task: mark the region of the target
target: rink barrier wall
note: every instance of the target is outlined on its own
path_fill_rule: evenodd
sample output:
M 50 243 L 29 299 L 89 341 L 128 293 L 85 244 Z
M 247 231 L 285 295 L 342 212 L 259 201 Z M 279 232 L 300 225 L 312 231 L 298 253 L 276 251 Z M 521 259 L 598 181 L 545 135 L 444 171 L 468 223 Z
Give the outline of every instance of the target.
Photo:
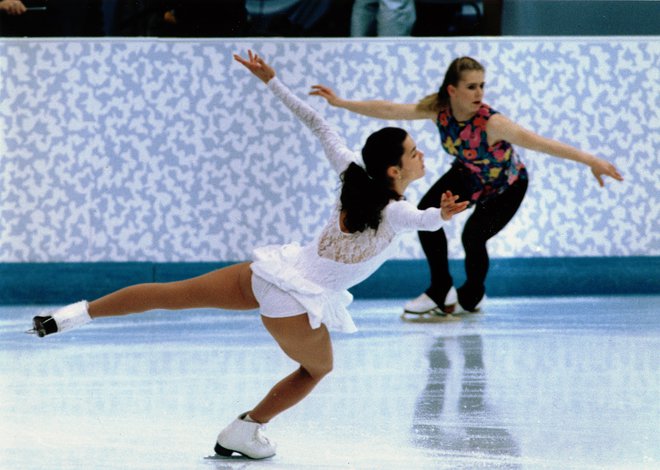
M 160 263 L 250 259 L 254 247 L 294 242 L 306 245 L 324 228 L 336 200 L 339 181 L 324 157 L 320 143 L 262 84 L 231 59 L 233 53 L 251 48 L 272 59 L 280 77 L 300 99 L 317 108 L 353 149 L 360 149 L 368 134 L 388 124 L 407 128 L 425 154 L 426 176 L 406 190 L 406 199 L 415 204 L 453 161 L 442 148 L 436 127 L 430 120 L 383 121 L 345 112 L 306 94 L 313 83 L 332 84 L 341 97 L 413 102 L 435 90 L 452 58 L 467 55 L 478 58 L 488 70 L 486 102 L 505 115 L 537 133 L 588 150 L 613 162 L 624 173 L 624 183 L 608 180 L 602 189 L 584 165 L 517 148 L 530 176 L 530 187 L 518 213 L 502 232 L 487 242 L 491 258 L 541 257 L 660 256 L 660 207 L 653 196 L 660 193 L 657 175 L 657 109 L 660 54 L 660 37 L 654 37 L 316 38 L 175 39 L 140 38 L 0 39 L 0 262 L 118 262 L 138 260 Z M 467 212 L 445 226 L 450 259 L 464 258 L 461 237 Z M 411 232 L 401 237 L 396 258 L 413 260 L 425 258 L 417 236 Z
M 322 154 L 320 143 L 248 73 L 230 59 L 232 53 L 252 48 L 272 59 L 282 80 L 340 130 L 351 148 L 359 149 L 366 137 L 386 122 L 347 113 L 305 95 L 313 83 L 330 83 L 339 93 L 355 99 L 381 98 L 410 103 L 430 92 L 452 59 L 463 54 L 479 58 L 489 71 L 487 103 L 538 133 L 588 150 L 611 160 L 624 172 L 625 183 L 609 181 L 600 189 L 585 166 L 518 148 L 529 171 L 531 185 L 519 211 L 506 228 L 488 243 L 491 265 L 487 288 L 489 296 L 637 294 L 658 294 L 659 207 L 652 195 L 658 194 L 657 162 L 658 134 L 647 104 L 656 102 L 660 37 L 578 37 L 424 38 L 310 38 L 172 39 L 145 38 L 1 39 L 0 48 L 0 304 L 64 303 L 80 297 L 94 298 L 129 284 L 186 278 L 227 264 L 199 261 L 248 259 L 254 247 L 292 242 L 307 244 L 324 227 L 337 195 L 337 180 L 324 158 L 294 158 Z M 428 283 L 428 271 L 417 235 L 403 235 L 396 260 L 388 262 L 371 278 L 352 290 L 358 299 L 416 296 Z M 426 153 L 427 176 L 407 191 L 408 201 L 419 201 L 426 190 L 450 166 L 431 121 L 390 122 L 410 130 Z M 461 235 L 466 213 L 445 227 L 456 285 L 463 271 Z
M 487 295 L 491 297 L 548 296 L 660 295 L 660 257 L 573 257 L 569 258 L 492 258 L 487 283 Z M 94 299 L 123 287 L 137 283 L 174 281 L 196 276 L 232 264 L 227 262 L 162 263 L 140 262 L 62 263 L 0 263 L 0 305 L 64 304 L 81 299 Z M 424 260 L 390 260 L 367 280 L 350 290 L 357 299 L 409 298 L 418 295 L 428 283 L 428 268 Z M 449 260 L 456 286 L 464 281 L 463 260 Z

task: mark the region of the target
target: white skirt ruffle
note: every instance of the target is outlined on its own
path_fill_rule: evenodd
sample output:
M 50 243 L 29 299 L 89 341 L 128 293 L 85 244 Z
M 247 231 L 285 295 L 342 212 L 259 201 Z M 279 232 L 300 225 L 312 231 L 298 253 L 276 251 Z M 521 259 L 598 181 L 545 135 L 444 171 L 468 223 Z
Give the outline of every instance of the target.
M 353 297 L 347 290 L 337 291 L 328 290 L 302 276 L 294 267 L 299 259 L 302 248 L 296 244 L 271 245 L 255 249 L 253 253 L 253 262 L 251 266 L 253 273 L 288 293 L 306 308 L 311 328 L 318 328 L 323 322 L 329 330 L 347 333 L 355 333 L 357 329 L 346 307 L 352 302 Z

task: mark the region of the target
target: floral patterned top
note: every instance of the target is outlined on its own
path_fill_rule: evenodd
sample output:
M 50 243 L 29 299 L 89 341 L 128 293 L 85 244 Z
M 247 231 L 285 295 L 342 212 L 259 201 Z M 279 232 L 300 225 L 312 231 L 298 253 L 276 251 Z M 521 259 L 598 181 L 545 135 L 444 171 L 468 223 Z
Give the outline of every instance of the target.
M 487 140 L 486 127 L 489 118 L 498 112 L 486 104 L 482 104 L 476 114 L 469 120 L 462 122 L 456 121 L 449 108 L 441 111 L 438 115 L 436 123 L 440 132 L 443 148 L 450 154 L 456 157 L 452 165 L 465 169 L 466 183 L 471 194 L 470 205 L 476 202 L 483 202 L 503 192 L 519 179 L 527 179 L 527 173 L 524 165 L 520 160 L 512 145 L 506 141 L 500 141 L 489 147 Z

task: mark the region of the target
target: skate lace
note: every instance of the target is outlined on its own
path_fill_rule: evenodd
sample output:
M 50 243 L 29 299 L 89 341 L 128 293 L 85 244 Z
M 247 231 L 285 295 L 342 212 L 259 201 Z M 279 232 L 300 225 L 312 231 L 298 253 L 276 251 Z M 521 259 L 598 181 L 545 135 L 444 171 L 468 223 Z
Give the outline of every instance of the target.
M 254 440 L 261 444 L 268 446 L 272 446 L 272 444 L 268 437 L 266 437 L 263 433 L 266 427 L 262 426 L 258 426 L 255 431 L 254 438 Z

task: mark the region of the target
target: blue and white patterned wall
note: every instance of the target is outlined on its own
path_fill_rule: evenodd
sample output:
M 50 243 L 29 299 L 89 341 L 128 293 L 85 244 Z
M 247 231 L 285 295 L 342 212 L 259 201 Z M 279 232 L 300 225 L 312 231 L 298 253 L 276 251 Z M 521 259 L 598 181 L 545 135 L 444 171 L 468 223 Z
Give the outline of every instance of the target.
M 340 95 L 354 99 L 382 98 L 411 103 L 436 89 L 451 58 L 470 54 L 487 66 L 487 102 L 516 121 L 538 133 L 587 149 L 614 162 L 626 177 L 624 184 L 609 180 L 602 190 L 585 166 L 524 150 L 520 151 L 531 172 L 531 187 L 519 213 L 507 228 L 489 243 L 492 257 L 623 256 L 660 254 L 658 150 L 660 146 L 660 41 L 656 38 L 571 38 L 348 40 L 243 40 L 169 41 L 149 39 L 125 40 L 5 40 L 0 43 L 0 262 L 91 261 L 206 261 L 247 259 L 255 245 L 312 239 L 327 216 L 338 185 L 314 138 L 270 95 L 263 85 L 232 60 L 231 53 L 253 48 L 272 61 L 284 82 L 303 97 L 314 83 L 332 84 Z M 426 154 L 427 177 L 409 189 L 408 198 L 415 202 L 451 162 L 441 150 L 437 133 L 431 121 L 394 122 L 408 129 Z M 330 107 L 316 97 L 305 97 L 342 131 L 352 147 L 358 148 L 369 133 L 386 124 Z M 459 236 L 464 214 L 449 229 L 451 257 L 463 258 Z M 423 257 L 414 233 L 404 239 L 400 259 Z

